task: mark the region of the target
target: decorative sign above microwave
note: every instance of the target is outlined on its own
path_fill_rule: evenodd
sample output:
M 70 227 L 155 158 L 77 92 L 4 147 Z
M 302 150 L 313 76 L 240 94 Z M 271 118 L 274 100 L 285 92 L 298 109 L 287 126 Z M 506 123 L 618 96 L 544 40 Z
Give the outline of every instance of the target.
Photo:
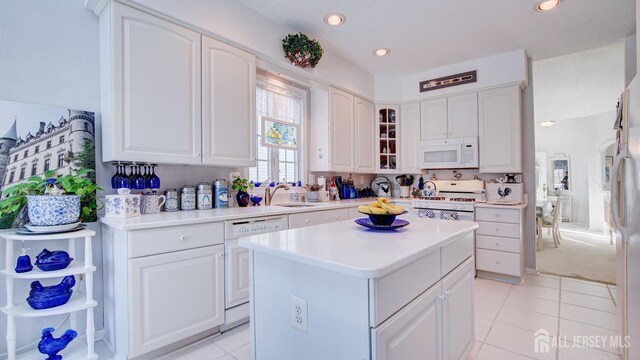
M 424 92 L 448 87 L 460 85 L 468 83 L 477 82 L 477 70 L 467 72 L 439 78 L 423 81 L 420 82 L 420 92 Z

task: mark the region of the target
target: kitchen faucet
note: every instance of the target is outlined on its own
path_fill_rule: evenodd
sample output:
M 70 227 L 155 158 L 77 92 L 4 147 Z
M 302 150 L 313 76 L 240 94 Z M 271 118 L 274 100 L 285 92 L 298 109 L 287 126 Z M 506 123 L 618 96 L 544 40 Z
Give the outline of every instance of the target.
M 283 188 L 286 190 L 289 190 L 289 186 L 286 186 L 288 185 L 283 183 L 277 185 L 271 193 L 271 189 L 269 186 L 266 187 L 265 192 L 265 205 L 271 205 L 271 202 L 273 197 L 278 189 Z

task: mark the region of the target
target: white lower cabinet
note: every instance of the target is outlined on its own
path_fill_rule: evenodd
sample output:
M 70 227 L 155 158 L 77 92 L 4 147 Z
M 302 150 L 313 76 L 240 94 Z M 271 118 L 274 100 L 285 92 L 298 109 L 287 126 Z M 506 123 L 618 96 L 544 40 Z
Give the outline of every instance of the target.
M 131 276 L 129 299 L 131 306 L 129 356 L 135 357 L 220 325 L 224 323 L 224 304 L 222 296 L 224 289 L 224 245 L 216 245 L 207 247 L 133 259 L 129 261 Z
M 474 296 L 473 285 L 474 274 L 473 263 L 473 259 L 470 258 L 461 265 L 442 280 L 442 294 L 443 298 L 442 315 L 442 322 L 443 360 L 463 359 L 463 355 L 468 354 L 468 350 L 473 344 L 475 333 L 474 321 L 475 321 L 473 300 Z
M 465 358 L 473 344 L 475 335 L 473 293 L 473 281 L 474 275 L 472 258 L 468 258 L 447 276 L 416 298 L 394 315 L 372 330 L 372 358 L 376 360 L 457 360 Z
M 102 230 L 102 247 L 104 272 L 102 287 L 105 294 L 105 316 L 104 320 L 105 340 L 117 360 L 140 358 L 154 359 L 203 337 L 216 333 L 225 321 L 225 269 L 224 226 L 222 222 L 209 223 L 162 227 L 129 231 L 115 229 L 103 223 Z
M 439 336 L 439 331 L 441 320 L 440 300 L 441 294 L 441 287 L 438 283 L 414 300 L 402 310 L 376 328 L 372 330 L 372 345 L 373 359 L 382 360 L 408 360 L 412 359 L 429 360 L 441 359 L 442 346 Z
M 476 212 L 476 222 L 480 225 L 476 232 L 476 267 L 479 277 L 494 279 L 518 284 L 523 281 L 524 273 L 523 228 L 523 209 L 506 207 L 477 207 Z

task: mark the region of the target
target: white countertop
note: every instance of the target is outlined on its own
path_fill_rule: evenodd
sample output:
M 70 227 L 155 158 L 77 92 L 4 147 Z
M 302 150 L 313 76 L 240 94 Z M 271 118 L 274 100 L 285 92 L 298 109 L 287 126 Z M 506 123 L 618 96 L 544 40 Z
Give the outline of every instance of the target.
M 265 216 L 282 215 L 334 209 L 355 207 L 359 205 L 369 203 L 375 200 L 375 198 L 362 198 L 360 199 L 354 199 L 337 201 L 310 203 L 306 203 L 314 206 L 289 208 L 275 205 L 267 206 L 263 205 L 259 206 L 237 207 L 233 207 L 221 209 L 166 212 L 162 212 L 155 214 L 144 214 L 140 216 L 127 218 L 100 217 L 100 222 L 116 229 L 125 230 L 136 230 L 161 227 L 185 225 L 230 220 Z M 390 201 L 400 201 L 409 199 L 395 199 L 391 198 Z
M 475 208 L 494 208 L 515 209 L 522 210 L 526 208 L 528 205 L 528 201 L 526 197 L 523 203 L 519 204 L 499 204 L 482 202 L 474 203 Z
M 473 222 L 420 219 L 412 217 L 405 217 L 411 224 L 395 231 L 373 231 L 358 225 L 351 220 L 297 229 L 288 230 L 240 238 L 240 245 L 258 252 L 262 252 L 325 269 L 363 278 L 379 278 L 427 254 L 477 228 L 478 224 Z

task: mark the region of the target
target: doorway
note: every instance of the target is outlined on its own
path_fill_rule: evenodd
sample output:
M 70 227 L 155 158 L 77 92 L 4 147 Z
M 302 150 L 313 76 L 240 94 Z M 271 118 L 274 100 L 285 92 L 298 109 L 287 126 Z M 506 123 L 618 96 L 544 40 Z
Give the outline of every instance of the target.
M 535 126 L 535 168 L 537 227 L 537 240 L 536 263 L 538 270 L 542 273 L 612 284 L 616 284 L 616 255 L 615 240 L 610 229 L 610 185 L 615 135 L 613 128 L 616 111 L 616 101 L 624 89 L 624 43 L 617 43 L 605 47 L 559 57 L 534 61 L 533 69 Z

